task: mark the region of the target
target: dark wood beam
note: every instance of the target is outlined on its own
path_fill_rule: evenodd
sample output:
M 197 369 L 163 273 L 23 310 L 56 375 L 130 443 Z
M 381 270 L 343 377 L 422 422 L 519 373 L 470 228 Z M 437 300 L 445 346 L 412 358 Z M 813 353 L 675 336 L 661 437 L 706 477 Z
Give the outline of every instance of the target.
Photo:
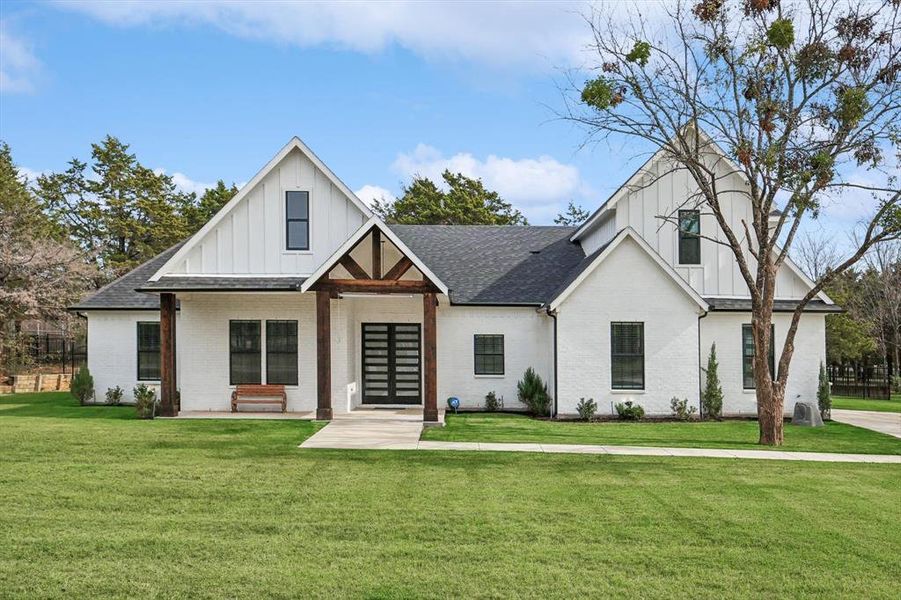
M 176 356 L 175 352 L 176 302 L 175 293 L 161 293 L 160 298 L 160 350 L 161 372 L 160 416 L 173 417 L 177 415 L 178 410 L 176 398 L 177 390 Z
M 342 266 L 356 279 L 369 279 L 369 275 L 365 271 L 348 253 L 340 258 L 339 263 Z
M 423 294 L 423 343 L 424 385 L 423 408 L 423 422 L 438 422 L 437 397 L 437 333 L 436 320 L 437 298 L 434 292 Z
M 368 280 L 346 279 L 332 279 L 319 281 L 312 289 L 340 293 L 344 292 L 371 293 L 385 294 L 396 293 L 413 294 L 433 293 L 437 291 L 436 287 L 429 282 L 418 280 Z
M 412 261 L 404 255 L 398 261 L 384 276 L 384 280 L 399 280 L 413 265 Z
M 330 293 L 326 291 L 317 291 L 316 298 L 317 346 L 317 406 L 316 419 L 321 420 L 331 420 L 332 416 L 331 395 L 331 370 L 330 355 L 331 351 L 330 342 Z
M 373 228 L 371 235 L 372 235 L 372 279 L 379 280 L 382 278 L 381 260 L 381 231 L 377 228 Z

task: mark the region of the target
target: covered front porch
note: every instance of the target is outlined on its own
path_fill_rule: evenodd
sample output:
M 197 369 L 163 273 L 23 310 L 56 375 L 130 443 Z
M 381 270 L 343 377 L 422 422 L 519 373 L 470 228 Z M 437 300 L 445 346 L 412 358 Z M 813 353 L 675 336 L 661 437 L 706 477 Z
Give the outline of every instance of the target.
M 186 418 L 309 418 L 329 420 L 350 415 L 380 419 L 389 417 L 431 423 L 440 422 L 437 399 L 437 305 L 446 293 L 390 233 L 372 221 L 358 231 L 321 269 L 292 288 L 288 277 L 273 281 L 271 289 L 194 289 L 167 277 L 171 290 L 160 291 L 161 385 L 161 414 Z M 267 384 L 274 381 L 273 369 L 288 364 L 294 367 L 293 376 L 276 382 L 285 386 L 287 404 L 286 413 L 255 410 L 252 405 L 231 413 L 228 400 L 237 383 L 236 370 L 249 361 L 258 372 L 250 383 Z M 179 307 L 179 358 L 175 360 L 175 306 Z M 235 324 L 244 325 L 237 343 L 250 353 L 236 354 Z M 292 337 L 286 347 L 285 337 L 276 340 L 273 333 L 284 330 L 287 322 Z M 247 330 L 256 337 L 247 341 Z

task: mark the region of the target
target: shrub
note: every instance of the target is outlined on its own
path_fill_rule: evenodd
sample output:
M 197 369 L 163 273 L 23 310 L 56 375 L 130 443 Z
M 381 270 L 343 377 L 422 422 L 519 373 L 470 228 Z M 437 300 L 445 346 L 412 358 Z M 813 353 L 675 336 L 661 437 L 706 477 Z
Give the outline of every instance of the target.
M 124 391 L 120 386 L 115 386 L 115 387 L 107 389 L 105 396 L 107 405 L 117 405 L 121 403 L 123 397 Z
M 133 389 L 133 393 L 135 400 L 135 405 L 138 417 L 142 419 L 151 419 L 155 418 L 155 413 L 157 404 L 156 391 L 143 383 L 138 385 Z
M 830 389 L 830 385 L 823 362 L 821 361 L 819 369 L 819 375 L 817 395 L 818 406 L 822 419 L 828 419 L 831 415 L 831 407 L 832 405 Z
M 523 378 L 517 383 L 518 395 L 519 401 L 526 405 L 530 413 L 536 416 L 545 416 L 549 414 L 551 398 L 546 384 L 534 370 L 530 366 L 525 372 Z
M 671 408 L 673 416 L 678 420 L 683 421 L 687 421 L 691 420 L 693 415 L 697 412 L 697 407 L 694 406 L 688 407 L 688 399 L 683 399 L 681 400 L 674 396 L 671 400 Z
M 620 420 L 641 420 L 645 415 L 645 411 L 641 406 L 630 401 L 626 401 L 625 403 L 619 403 L 615 404 L 615 409 Z
M 718 375 L 718 363 L 716 353 L 715 342 L 711 347 L 710 353 L 708 359 L 706 375 L 706 382 L 702 398 L 702 403 L 703 415 L 705 418 L 720 419 L 722 411 L 723 395 L 721 384 Z
M 94 380 L 86 366 L 79 369 L 73 378 L 70 385 L 70 390 L 74 397 L 84 406 L 94 399 Z
M 485 397 L 484 410 L 490 412 L 495 412 L 500 410 L 503 406 L 503 401 L 499 399 L 494 391 L 490 391 Z
M 577 411 L 581 420 L 586 421 L 591 421 L 594 417 L 597 411 L 597 403 L 590 397 L 587 401 L 583 396 L 577 405 Z

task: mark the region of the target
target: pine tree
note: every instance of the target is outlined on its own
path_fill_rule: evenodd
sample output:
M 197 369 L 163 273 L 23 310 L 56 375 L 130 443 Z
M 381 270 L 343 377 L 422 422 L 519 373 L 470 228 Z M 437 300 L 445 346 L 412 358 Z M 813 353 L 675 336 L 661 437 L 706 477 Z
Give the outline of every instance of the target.
M 720 419 L 723 401 L 723 394 L 722 389 L 718 375 L 718 364 L 716 356 L 715 342 L 711 347 L 710 353 L 708 359 L 706 377 L 706 383 L 703 395 L 703 402 L 704 416 L 708 418 Z
M 557 215 L 554 220 L 554 223 L 558 225 L 571 226 L 576 226 L 580 225 L 590 217 L 590 213 L 574 203 L 573 201 L 570 201 L 566 211 Z
M 817 394 L 818 406 L 823 419 L 828 419 L 831 414 L 831 407 L 832 405 L 829 380 L 823 363 L 821 360 L 819 370 L 819 377 Z

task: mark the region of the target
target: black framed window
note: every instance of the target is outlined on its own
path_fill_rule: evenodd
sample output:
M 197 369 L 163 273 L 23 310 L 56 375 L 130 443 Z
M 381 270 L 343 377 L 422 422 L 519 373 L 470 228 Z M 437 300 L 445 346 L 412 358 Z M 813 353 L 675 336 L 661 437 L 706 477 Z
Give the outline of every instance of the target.
M 234 385 L 241 384 L 261 384 L 261 326 L 260 321 L 232 320 L 229 324 L 230 336 L 230 384 Z
M 611 361 L 612 389 L 630 389 L 639 390 L 644 389 L 644 359 L 643 322 L 611 322 Z
M 752 328 L 750 324 L 742 324 L 742 359 L 743 385 L 744 389 L 756 389 L 756 385 L 753 366 L 754 359 L 755 347 Z M 771 376 L 775 376 L 774 349 L 775 328 L 771 324 L 771 330 L 769 352 L 768 359 Z
M 309 215 L 309 191 L 286 191 L 286 250 L 309 250 L 310 246 Z
M 266 320 L 266 384 L 298 385 L 298 322 L 294 320 Z
M 159 381 L 161 377 L 160 338 L 160 322 L 137 322 L 137 380 L 142 381 Z
M 700 264 L 700 214 L 699 210 L 681 210 L 678 212 L 679 232 L 679 264 Z
M 474 337 L 474 373 L 477 375 L 504 375 L 504 336 L 499 334 L 476 334 Z

